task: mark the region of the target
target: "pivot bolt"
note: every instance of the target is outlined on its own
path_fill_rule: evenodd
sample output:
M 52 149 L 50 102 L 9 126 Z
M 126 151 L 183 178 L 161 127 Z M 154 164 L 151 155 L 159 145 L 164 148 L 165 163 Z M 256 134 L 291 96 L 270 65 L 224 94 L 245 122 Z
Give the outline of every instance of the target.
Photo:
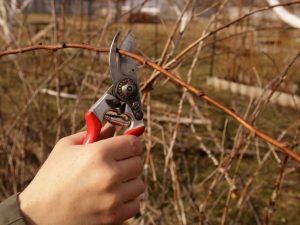
M 143 118 L 143 112 L 141 110 L 137 110 L 139 111 L 134 112 L 134 115 L 137 120 L 142 120 Z
M 138 88 L 136 84 L 133 80 L 129 79 L 124 79 L 118 84 L 117 89 L 117 93 L 121 100 L 125 101 L 133 98 L 138 92 Z

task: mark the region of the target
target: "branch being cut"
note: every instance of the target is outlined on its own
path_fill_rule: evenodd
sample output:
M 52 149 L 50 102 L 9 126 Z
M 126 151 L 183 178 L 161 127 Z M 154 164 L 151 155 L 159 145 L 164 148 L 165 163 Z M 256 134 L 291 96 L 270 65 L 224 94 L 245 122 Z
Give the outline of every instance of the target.
M 268 135 L 254 127 L 247 122 L 241 117 L 231 110 L 215 100 L 205 94 L 200 90 L 187 83 L 175 75 L 158 65 L 148 60 L 143 57 L 127 51 L 119 49 L 118 52 L 122 54 L 132 58 L 144 64 L 149 66 L 163 74 L 168 77 L 174 82 L 185 88 L 199 98 L 200 98 L 219 109 L 234 119 L 255 135 L 267 142 L 273 145 L 279 149 L 287 155 L 295 160 L 300 163 L 300 155 L 287 148 L 285 144 L 274 139 Z M 0 57 L 5 55 L 21 53 L 42 49 L 55 51 L 66 48 L 73 48 L 84 49 L 97 52 L 109 52 L 109 48 L 100 48 L 90 45 L 85 44 L 71 43 L 72 44 L 48 45 L 38 45 L 21 48 L 12 50 L 8 50 L 0 52 Z

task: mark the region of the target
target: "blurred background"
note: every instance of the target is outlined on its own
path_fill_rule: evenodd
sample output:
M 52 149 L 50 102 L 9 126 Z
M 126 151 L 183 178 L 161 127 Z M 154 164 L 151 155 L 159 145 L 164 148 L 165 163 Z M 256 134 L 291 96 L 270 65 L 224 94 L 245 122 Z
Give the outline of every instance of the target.
M 216 0 L 28 0 L 0 0 L 0 51 L 35 45 L 43 45 L 71 43 L 83 43 L 101 47 L 109 47 L 115 33 L 120 30 L 123 38 L 130 29 L 135 36 L 135 53 L 162 66 L 243 117 L 251 124 L 300 153 L 300 75 L 298 58 L 300 43 L 300 1 Z M 269 144 L 259 139 L 219 110 L 187 92 L 181 87 L 145 65 L 140 65 L 138 72 L 145 116 L 146 131 L 142 138 L 145 164 L 144 179 L 147 185 L 141 212 L 128 224 L 233 224 L 279 224 L 300 225 L 300 166 Z M 78 49 L 64 49 L 55 51 L 40 50 L 0 56 L 0 200 L 24 189 L 34 176 L 58 140 L 63 137 L 85 129 L 84 114 L 111 84 L 107 54 Z M 271 9 L 269 5 L 275 2 L 286 6 Z

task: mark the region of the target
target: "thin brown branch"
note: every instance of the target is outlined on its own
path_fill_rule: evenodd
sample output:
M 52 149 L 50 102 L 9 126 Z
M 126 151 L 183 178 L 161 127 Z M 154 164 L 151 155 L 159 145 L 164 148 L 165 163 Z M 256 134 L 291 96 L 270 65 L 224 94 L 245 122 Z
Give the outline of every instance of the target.
M 155 63 L 144 58 L 136 54 L 119 49 L 118 52 L 122 54 L 132 58 L 138 61 L 155 69 L 169 78 L 174 82 L 179 85 L 185 88 L 198 97 L 204 100 L 222 111 L 234 119 L 246 128 L 252 133 L 256 136 L 269 143 L 275 146 L 289 156 L 300 163 L 300 155 L 287 148 L 285 144 L 274 139 L 265 133 L 259 130 L 250 124 L 230 109 L 226 107 L 212 98 L 203 93 L 204 92 L 187 83 L 178 77 Z M 66 48 L 75 48 L 84 49 L 97 52 L 109 52 L 109 48 L 99 48 L 91 45 L 75 43 L 70 44 L 50 45 L 38 45 L 21 48 L 12 50 L 8 50 L 0 52 L 0 57 L 5 55 L 21 53 L 42 49 L 55 51 Z

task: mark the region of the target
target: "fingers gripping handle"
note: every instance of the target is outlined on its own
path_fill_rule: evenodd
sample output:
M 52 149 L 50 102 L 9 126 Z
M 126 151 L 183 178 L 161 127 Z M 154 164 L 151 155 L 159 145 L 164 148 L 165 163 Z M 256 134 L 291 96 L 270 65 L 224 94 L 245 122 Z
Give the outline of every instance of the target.
M 87 132 L 83 142 L 83 144 L 89 144 L 97 141 L 100 139 L 100 135 L 102 127 L 102 123 L 101 122 L 96 116 L 93 112 L 89 111 L 85 113 L 85 119 L 87 127 Z M 136 127 L 125 131 L 124 135 L 133 135 L 138 137 L 142 135 L 144 132 L 145 128 L 142 124 L 142 126 Z
M 89 144 L 98 141 L 100 137 L 100 134 L 102 126 L 101 121 L 98 120 L 98 119 L 93 112 L 89 111 L 87 113 L 86 111 L 85 117 L 87 128 L 87 133 L 84 139 L 83 144 Z

